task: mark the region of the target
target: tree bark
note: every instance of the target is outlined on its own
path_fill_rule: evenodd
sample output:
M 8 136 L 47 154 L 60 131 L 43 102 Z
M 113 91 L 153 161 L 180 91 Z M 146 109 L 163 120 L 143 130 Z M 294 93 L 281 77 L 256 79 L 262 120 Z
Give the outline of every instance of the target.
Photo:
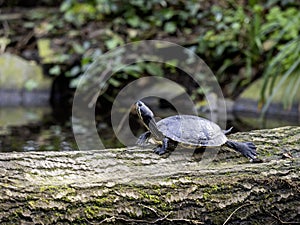
M 135 147 L 130 148 L 66 152 L 44 152 L 0 153 L 0 224 L 7 224 L 170 224 L 279 224 L 288 223 L 300 224 L 299 166 L 300 146 L 300 127 L 285 127 L 275 129 L 254 131 L 229 135 L 230 140 L 253 141 L 257 146 L 262 163 L 250 163 L 246 158 L 224 146 L 217 150 L 207 149 L 207 152 L 218 152 L 213 161 L 208 160 L 211 155 L 198 162 L 192 155 L 192 151 L 181 149 L 176 150 L 168 157 L 161 157 L 153 153 L 150 148 L 142 149 Z

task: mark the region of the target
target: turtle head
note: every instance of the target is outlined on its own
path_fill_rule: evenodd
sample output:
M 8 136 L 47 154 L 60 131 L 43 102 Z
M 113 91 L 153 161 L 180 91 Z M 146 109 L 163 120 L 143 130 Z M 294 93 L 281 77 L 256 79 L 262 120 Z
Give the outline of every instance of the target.
M 155 122 L 154 117 L 154 115 L 152 111 L 141 101 L 137 101 L 135 105 L 136 107 L 137 113 L 139 117 L 143 123 L 145 127 L 149 130 L 150 130 L 149 125 L 150 127 L 150 122 Z
M 144 125 L 152 134 L 156 140 L 162 140 L 164 136 L 159 130 L 155 121 L 154 115 L 152 111 L 141 101 L 137 101 L 135 105 L 136 107 L 137 113 L 139 117 L 142 121 Z

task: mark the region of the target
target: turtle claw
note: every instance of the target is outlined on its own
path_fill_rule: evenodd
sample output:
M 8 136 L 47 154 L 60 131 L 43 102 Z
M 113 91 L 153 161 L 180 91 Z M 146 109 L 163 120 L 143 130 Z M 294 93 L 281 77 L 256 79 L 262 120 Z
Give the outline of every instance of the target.
M 146 141 L 141 139 L 138 139 L 136 143 L 137 145 L 141 146 L 145 146 L 146 145 Z
M 228 140 L 226 143 L 227 146 L 234 149 L 235 150 L 239 152 L 246 157 L 250 159 L 250 161 L 254 161 L 253 160 L 257 161 L 257 157 L 256 146 L 251 142 L 236 142 Z
M 154 153 L 160 155 L 162 155 L 166 153 L 166 150 L 161 147 L 157 147 L 153 149 Z
M 243 149 L 241 153 L 251 160 L 255 160 L 257 157 L 256 146 L 251 142 L 246 142 L 241 144 L 245 145 L 243 147 Z
M 162 155 L 166 153 L 167 152 L 169 139 L 168 138 L 164 138 L 162 141 L 162 145 L 160 145 L 155 148 L 154 149 L 154 153 L 159 154 L 157 155 Z

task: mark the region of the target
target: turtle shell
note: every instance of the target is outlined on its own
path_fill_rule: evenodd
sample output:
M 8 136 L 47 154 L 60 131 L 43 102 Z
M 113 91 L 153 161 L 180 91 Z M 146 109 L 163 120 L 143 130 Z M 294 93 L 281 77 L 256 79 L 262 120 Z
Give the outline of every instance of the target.
M 219 146 L 223 145 L 227 140 L 226 136 L 218 125 L 206 119 L 197 116 L 189 115 L 177 115 L 175 116 L 168 117 L 157 122 L 157 126 L 159 130 L 163 133 L 163 135 L 177 142 L 181 145 L 185 147 L 197 147 L 204 146 L 208 147 Z

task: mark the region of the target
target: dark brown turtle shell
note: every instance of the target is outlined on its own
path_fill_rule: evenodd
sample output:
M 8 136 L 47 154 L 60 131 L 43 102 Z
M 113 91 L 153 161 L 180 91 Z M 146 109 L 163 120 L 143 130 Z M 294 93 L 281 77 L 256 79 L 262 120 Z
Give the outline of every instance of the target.
M 176 115 L 160 120 L 157 124 L 158 129 L 162 132 L 164 136 L 169 138 L 181 145 L 181 146 L 194 148 L 204 146 L 206 147 L 221 146 L 228 140 L 224 133 L 218 125 L 206 119 L 197 116 L 189 115 Z

